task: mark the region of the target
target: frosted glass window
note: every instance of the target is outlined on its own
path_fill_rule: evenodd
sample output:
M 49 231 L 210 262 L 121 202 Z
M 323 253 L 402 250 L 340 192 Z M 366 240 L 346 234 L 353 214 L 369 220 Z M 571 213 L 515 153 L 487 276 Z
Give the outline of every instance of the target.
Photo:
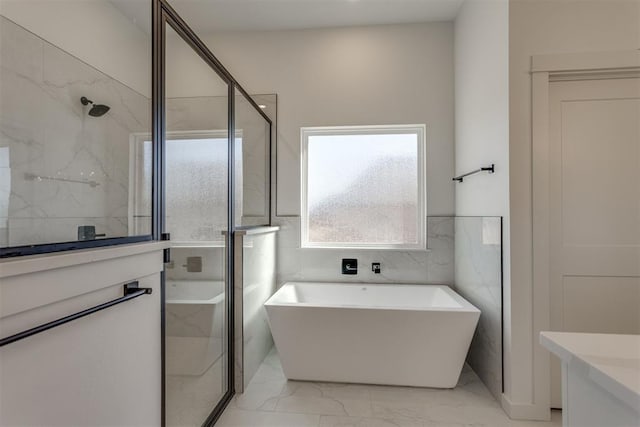
M 167 132 L 166 149 L 166 213 L 167 229 L 171 230 L 171 240 L 178 243 L 197 242 L 219 242 L 225 240 L 221 231 L 227 228 L 228 220 L 227 201 L 228 187 L 227 175 L 228 163 L 228 137 L 226 131 L 193 131 L 189 132 Z M 133 171 L 135 183 L 135 194 L 146 195 L 142 189 L 150 182 L 152 157 L 151 142 L 145 138 L 139 138 L 136 150 L 136 166 Z M 235 210 L 242 217 L 243 183 L 243 140 L 241 131 L 237 131 L 235 142 L 235 164 L 237 173 L 235 189 Z M 139 197 L 134 204 L 134 211 L 144 210 L 151 202 L 149 197 Z
M 424 158 L 424 125 L 400 125 L 394 126 L 302 128 L 302 247 L 328 247 L 425 249 L 425 224 L 426 220 Z

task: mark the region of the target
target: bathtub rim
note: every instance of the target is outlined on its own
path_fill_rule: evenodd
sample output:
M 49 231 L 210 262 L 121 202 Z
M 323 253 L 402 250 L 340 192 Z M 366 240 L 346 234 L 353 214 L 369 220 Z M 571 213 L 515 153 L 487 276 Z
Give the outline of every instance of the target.
M 170 299 L 165 297 L 165 304 L 172 304 L 195 305 L 199 304 L 204 305 L 211 305 L 218 304 L 224 301 L 225 298 L 224 281 L 217 280 L 197 279 L 165 279 L 165 287 L 171 283 L 197 283 L 210 282 L 222 284 L 222 291 L 211 298 L 207 299 Z
M 265 308 L 270 307 L 295 308 L 295 307 L 331 309 L 368 310 L 401 311 L 414 311 L 418 312 L 429 311 L 467 313 L 476 313 L 480 315 L 481 311 L 454 290 L 451 286 L 443 284 L 403 283 L 374 283 L 364 282 L 362 283 L 350 282 L 289 281 L 282 284 L 278 289 L 264 304 Z M 437 287 L 442 289 L 462 306 L 460 307 L 416 306 L 411 305 L 403 306 L 363 305 L 344 304 L 336 305 L 301 302 L 288 302 L 276 301 L 279 292 L 286 287 L 295 285 L 297 284 L 302 285 L 357 286 L 376 286 L 399 287 Z

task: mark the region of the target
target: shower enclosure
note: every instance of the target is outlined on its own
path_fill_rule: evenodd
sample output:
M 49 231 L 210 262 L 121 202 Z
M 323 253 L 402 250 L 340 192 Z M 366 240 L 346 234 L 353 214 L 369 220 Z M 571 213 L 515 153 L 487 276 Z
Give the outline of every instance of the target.
M 234 233 L 237 228 L 271 224 L 271 120 L 222 65 L 179 14 L 181 0 L 97 0 L 89 2 L 73 0 L 23 2 L 0 0 L 0 258 L 169 239 L 162 281 L 162 345 L 163 373 L 162 406 L 164 426 L 196 426 L 213 424 L 234 393 L 233 335 L 234 297 Z M 42 14 L 62 11 L 59 20 L 42 20 Z M 260 102 L 272 106 L 270 98 L 263 95 Z
M 158 136 L 159 155 L 155 160 L 163 174 L 157 184 L 163 188 L 164 197 L 159 204 L 158 228 L 164 237 L 170 239 L 170 247 L 165 266 L 164 331 L 165 387 L 165 422 L 167 426 L 192 426 L 213 424 L 234 392 L 234 290 L 234 233 L 237 227 L 270 224 L 271 121 L 191 30 L 174 9 L 164 2 L 157 2 L 160 7 L 156 30 L 156 69 L 163 78 L 158 79 L 155 93 L 161 102 L 155 104 Z M 143 178 L 152 169 L 153 153 L 143 140 L 137 151 Z M 179 11 L 180 1 L 170 2 Z

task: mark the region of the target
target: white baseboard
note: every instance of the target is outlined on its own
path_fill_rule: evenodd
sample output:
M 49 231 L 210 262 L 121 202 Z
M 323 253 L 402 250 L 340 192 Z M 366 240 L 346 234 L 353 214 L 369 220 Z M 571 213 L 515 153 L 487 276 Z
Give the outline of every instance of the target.
M 531 403 L 514 403 L 504 394 L 501 395 L 501 404 L 503 409 L 511 419 L 520 420 L 525 420 L 548 421 L 551 419 L 551 412 L 548 406 L 545 407 Z

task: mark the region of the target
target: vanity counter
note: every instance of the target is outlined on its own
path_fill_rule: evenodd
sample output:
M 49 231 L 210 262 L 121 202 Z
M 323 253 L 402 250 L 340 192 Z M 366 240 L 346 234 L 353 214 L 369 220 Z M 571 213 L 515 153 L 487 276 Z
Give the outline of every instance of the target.
M 562 365 L 563 426 L 640 426 L 640 335 L 626 335 L 558 332 L 541 332 L 540 343 L 561 359 Z

